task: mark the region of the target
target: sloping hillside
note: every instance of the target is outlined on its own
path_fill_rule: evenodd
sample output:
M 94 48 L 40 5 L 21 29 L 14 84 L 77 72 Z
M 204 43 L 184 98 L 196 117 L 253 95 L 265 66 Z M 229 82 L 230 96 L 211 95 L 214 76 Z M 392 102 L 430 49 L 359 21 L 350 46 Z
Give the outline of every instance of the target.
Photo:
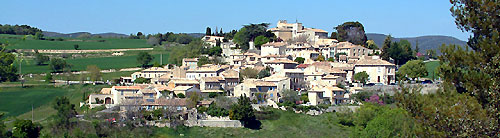
M 92 34 L 87 32 L 83 32 L 69 33 L 67 34 L 55 32 L 43 31 L 44 36 L 49 37 L 66 37 L 75 38 L 83 34 L 90 34 L 92 36 L 101 36 L 107 38 L 115 38 L 124 37 L 128 37 L 128 35 L 116 33 L 106 33 Z
M 412 48 L 415 48 L 416 41 L 418 40 L 420 51 L 421 52 L 423 52 L 428 49 L 435 49 L 439 54 L 439 46 L 440 48 L 442 44 L 454 44 L 462 46 L 466 46 L 467 45 L 465 41 L 460 40 L 454 37 L 448 36 L 432 35 L 428 35 L 430 36 L 409 37 L 405 38 L 394 38 L 393 36 L 393 41 L 401 41 L 399 40 L 404 39 L 408 40 L 412 45 Z M 367 38 L 370 40 L 374 40 L 374 41 L 381 49 L 383 42 L 387 35 L 383 34 L 371 33 L 367 33 Z

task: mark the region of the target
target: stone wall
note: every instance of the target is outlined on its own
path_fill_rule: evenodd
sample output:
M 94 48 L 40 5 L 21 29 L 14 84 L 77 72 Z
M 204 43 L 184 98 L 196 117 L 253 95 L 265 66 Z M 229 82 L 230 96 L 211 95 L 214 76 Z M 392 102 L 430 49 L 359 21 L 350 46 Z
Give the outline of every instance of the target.
M 243 126 L 240 121 L 236 120 L 199 120 L 198 122 L 199 126 L 204 127 L 243 127 Z

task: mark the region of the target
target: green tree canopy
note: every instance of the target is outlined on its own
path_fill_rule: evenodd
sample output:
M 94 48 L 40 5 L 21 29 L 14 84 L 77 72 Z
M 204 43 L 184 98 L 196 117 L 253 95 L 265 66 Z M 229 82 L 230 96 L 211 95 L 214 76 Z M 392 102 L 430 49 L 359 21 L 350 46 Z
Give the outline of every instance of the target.
M 248 42 L 253 41 L 254 41 L 255 38 L 262 35 L 263 36 L 269 39 L 275 40 L 275 35 L 267 30 L 267 27 L 270 25 L 267 23 L 262 23 L 260 24 L 256 24 L 244 25 L 244 27 L 239 30 L 234 36 L 233 41 L 238 44 L 243 51 L 244 51 L 248 50 L 249 46 Z
M 75 109 L 75 105 L 70 103 L 69 99 L 66 97 L 56 97 L 52 106 L 57 112 L 53 117 L 55 125 L 53 126 L 56 128 L 62 129 L 66 129 L 71 127 L 70 119 L 76 117 L 74 116 L 78 114 L 77 113 Z
M 16 119 L 14 122 L 14 127 L 12 131 L 12 136 L 16 138 L 34 138 L 39 137 L 42 126 L 39 124 L 35 124 L 30 120 L 22 120 Z
M 0 82 L 11 81 L 16 81 L 18 78 L 17 71 L 17 69 L 14 65 L 15 57 L 13 54 L 5 52 L 4 49 L 0 49 Z
M 90 79 L 90 80 L 94 81 L 101 80 L 102 75 L 101 74 L 101 69 L 95 65 L 88 65 L 87 68 L 88 75 Z
M 69 70 L 71 66 L 71 65 L 67 63 L 64 59 L 60 58 L 52 58 L 50 61 L 49 67 L 55 72 L 59 72 L 65 70 Z
M 256 37 L 254 41 L 254 45 L 257 47 L 259 47 L 264 44 L 270 41 L 269 38 L 268 38 L 263 35 L 260 35 Z
M 382 48 L 381 58 L 384 60 L 389 60 L 390 58 L 390 51 L 389 49 L 391 48 L 392 40 L 392 36 L 390 35 L 388 35 L 384 40 Z
M 252 122 L 256 121 L 256 119 L 253 108 L 251 105 L 251 102 L 249 98 L 245 96 L 240 96 L 238 100 L 238 103 L 232 106 L 230 110 L 229 115 L 230 119 L 235 120 L 240 120 L 243 124 L 246 127 L 250 126 Z
M 297 57 L 294 61 L 300 64 L 303 64 L 305 60 L 305 58 L 299 57 Z
M 154 58 L 153 56 L 146 52 L 141 52 L 137 55 L 139 56 L 136 58 L 138 63 L 141 64 L 141 67 L 147 67 L 147 66 Z
M 405 76 L 413 80 L 414 80 L 417 78 L 427 76 L 428 74 L 426 67 L 424 62 L 420 60 L 414 60 L 407 62 L 407 63 L 400 67 L 397 73 L 401 75 L 397 75 L 399 76 Z
M 364 72 L 359 72 L 354 75 L 354 79 L 359 82 L 363 84 L 365 84 L 367 81 L 369 77 L 369 76 L 366 71 L 362 71 Z
M 366 45 L 367 38 L 365 32 L 364 28 L 362 24 L 356 21 L 357 22 L 346 22 L 334 28 L 336 31 L 337 29 L 337 37 L 339 41 L 347 41 L 357 45 Z
M 149 79 L 142 77 L 138 77 L 140 78 L 136 78 L 134 81 L 134 83 L 141 84 L 146 84 L 150 83 L 150 79 Z

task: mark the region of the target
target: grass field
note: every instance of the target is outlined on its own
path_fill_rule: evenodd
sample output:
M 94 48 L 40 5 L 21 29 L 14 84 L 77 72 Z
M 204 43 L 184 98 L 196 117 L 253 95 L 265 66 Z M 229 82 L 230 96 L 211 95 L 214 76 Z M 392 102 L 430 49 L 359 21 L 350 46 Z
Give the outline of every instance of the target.
M 74 50 L 74 45 L 78 43 L 80 51 L 81 50 L 106 49 L 116 49 L 139 48 L 148 48 L 153 46 L 148 45 L 144 39 L 132 39 L 110 38 L 94 38 L 88 39 L 68 38 L 64 38 L 64 41 L 35 40 L 29 37 L 23 40 L 24 35 L 14 35 L 0 34 L 0 42 L 7 42 L 11 45 L 6 48 L 13 49 L 42 49 L 65 50 Z M 98 42 L 98 40 L 104 40 L 104 42 Z
M 55 114 L 55 110 L 52 108 L 51 103 L 58 96 L 64 96 L 69 98 L 71 104 L 75 104 L 75 109 L 79 112 L 83 112 L 79 107 L 79 102 L 81 102 L 83 98 L 84 93 L 88 94 L 99 91 L 102 87 L 110 87 L 106 85 L 93 86 L 91 85 L 73 85 L 71 86 L 54 87 L 52 86 L 38 86 L 31 88 L 19 88 L 21 87 L 1 88 L 0 91 L 0 112 L 4 112 L 8 113 L 3 117 L 7 119 L 12 121 L 13 117 L 20 119 L 31 119 L 32 112 L 31 111 L 31 103 L 34 107 L 34 118 L 35 122 L 39 122 L 44 123 L 48 117 Z
M 49 87 L 45 87 L 23 88 L 16 87 L 14 88 L 0 88 L 0 111 L 6 112 L 5 117 L 13 116 L 17 116 L 29 111 L 32 109 L 32 105 L 37 108 L 48 103 L 54 99 L 55 97 L 65 95 L 68 91 L 64 89 Z
M 258 130 L 254 130 L 246 128 L 223 128 L 201 127 L 195 127 L 179 130 L 175 130 L 167 128 L 159 128 L 156 130 L 155 137 L 179 137 L 181 133 L 186 137 L 268 137 L 272 138 L 291 137 L 308 137 L 312 138 L 323 137 L 348 137 L 350 133 L 350 128 L 342 126 L 338 123 L 336 116 L 332 113 L 328 113 L 318 116 L 311 116 L 303 114 L 296 114 L 292 112 L 278 111 L 282 116 L 276 120 L 262 120 L 262 129 Z
M 114 69 L 131 68 L 140 66 L 136 59 L 138 55 L 132 55 L 130 56 L 105 57 L 85 58 L 66 59 L 67 63 L 72 64 L 72 71 L 79 71 L 86 70 L 87 65 L 94 65 L 98 66 L 101 70 L 108 69 Z M 42 73 L 50 72 L 51 70 L 48 65 L 42 66 L 38 66 L 31 60 L 23 60 L 22 69 L 22 74 L 35 73 L 37 74 Z M 154 54 L 153 52 L 154 60 L 150 63 L 152 64 L 156 62 L 160 63 L 160 53 Z M 168 52 L 163 55 L 163 61 L 164 65 L 168 60 L 169 56 Z M 18 63 L 15 64 L 18 65 Z
M 435 71 L 436 71 L 436 68 L 440 65 L 439 61 L 429 61 L 431 62 L 427 62 L 425 63 L 427 71 L 428 71 L 428 75 L 424 78 L 428 78 L 433 79 L 434 76 L 434 78 L 438 78 L 438 77 Z

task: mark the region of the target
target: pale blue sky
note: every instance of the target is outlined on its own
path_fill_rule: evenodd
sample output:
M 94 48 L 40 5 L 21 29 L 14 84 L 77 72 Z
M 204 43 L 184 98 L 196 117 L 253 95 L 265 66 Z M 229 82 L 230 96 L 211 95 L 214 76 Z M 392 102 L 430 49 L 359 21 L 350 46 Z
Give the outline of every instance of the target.
M 233 29 L 239 29 L 244 24 L 265 22 L 271 23 L 271 27 L 275 27 L 277 20 L 284 19 L 294 23 L 297 18 L 304 26 L 322 29 L 331 32 L 333 27 L 347 21 L 360 21 L 365 27 L 365 31 L 369 33 L 376 33 L 391 34 L 395 37 L 410 37 L 426 35 L 446 35 L 456 37 L 465 41 L 469 35 L 460 31 L 456 26 L 449 10 L 451 6 L 448 0 L 333 0 L 304 1 L 286 0 L 260 0 L 244 1 L 224 0 L 218 1 L 184 0 L 180 1 L 154 0 L 140 1 L 132 0 L 9 0 L 2 2 L 2 8 L 0 8 L 0 24 L 26 24 L 37 27 L 43 30 L 67 33 L 84 31 L 94 33 L 114 32 L 128 34 L 140 31 L 144 33 L 187 32 L 204 32 L 206 27 L 210 26 L 214 31 L 216 26 L 226 31 Z

